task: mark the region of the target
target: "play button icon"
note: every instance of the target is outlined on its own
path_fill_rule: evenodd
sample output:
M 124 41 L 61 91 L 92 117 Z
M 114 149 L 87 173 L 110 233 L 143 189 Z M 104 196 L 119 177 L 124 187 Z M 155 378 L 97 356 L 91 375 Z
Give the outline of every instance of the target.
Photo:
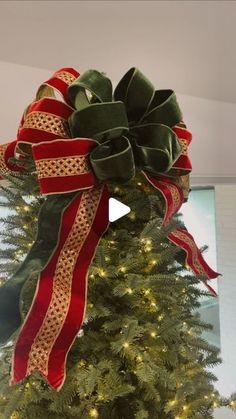
M 109 221 L 112 222 L 116 221 L 117 220 L 127 214 L 131 211 L 130 207 L 129 207 L 121 202 L 114 198 L 109 198 Z

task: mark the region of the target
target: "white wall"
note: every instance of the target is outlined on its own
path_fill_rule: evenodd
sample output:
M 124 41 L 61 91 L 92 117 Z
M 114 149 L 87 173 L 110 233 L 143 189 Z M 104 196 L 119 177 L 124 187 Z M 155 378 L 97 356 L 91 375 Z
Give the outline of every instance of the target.
M 233 392 L 236 392 L 236 331 L 235 327 L 236 323 L 236 185 L 216 185 L 215 190 L 216 220 L 217 254 L 218 270 L 223 276 L 218 279 L 219 299 L 220 325 L 221 333 L 221 355 L 224 363 L 216 369 L 216 373 L 219 378 L 218 388 L 221 393 L 226 396 Z

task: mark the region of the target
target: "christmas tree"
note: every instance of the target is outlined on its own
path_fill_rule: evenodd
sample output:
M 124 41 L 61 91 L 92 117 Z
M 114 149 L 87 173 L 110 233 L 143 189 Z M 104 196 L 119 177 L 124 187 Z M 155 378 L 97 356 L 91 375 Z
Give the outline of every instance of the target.
M 8 387 L 12 342 L 1 349 L 1 408 L 4 418 L 55 418 L 90 417 L 113 418 L 211 418 L 217 398 L 213 383 L 215 378 L 208 369 L 218 363 L 218 349 L 208 344 L 201 336 L 202 331 L 212 327 L 201 322 L 196 310 L 200 306 L 199 298 L 206 293 L 196 286 L 201 279 L 184 270 L 184 252 L 167 240 L 167 234 L 182 223 L 177 218 L 166 228 L 161 227 L 163 199 L 139 176 L 122 186 L 114 184 L 109 186 L 113 196 L 130 206 L 132 210 L 130 214 L 111 224 L 101 241 L 89 272 L 86 320 L 71 350 L 68 361 L 67 379 L 59 393 L 54 392 L 37 374 L 12 387 Z M 32 175 L 12 177 L 9 185 L 2 188 L 2 206 L 13 211 L 1 220 L 5 224 L 1 235 L 4 246 L 0 253 L 2 282 L 9 277 L 26 254 L 36 235 L 37 218 L 42 199 L 38 192 L 36 177 Z M 36 274 L 27 284 L 22 292 L 23 314 L 27 314 L 38 279 Z
M 219 362 L 218 349 L 207 343 L 202 336 L 202 331 L 210 329 L 211 325 L 202 323 L 197 311 L 201 297 L 209 293 L 198 287 L 200 281 L 206 282 L 207 277 L 186 268 L 186 252 L 169 239 L 176 230 L 187 231 L 177 213 L 168 223 L 162 223 L 167 204 L 160 189 L 154 189 L 149 177 L 138 167 L 128 180 L 117 181 L 111 178 L 107 183 L 109 194 L 129 206 L 131 213 L 108 226 L 100 240 L 88 271 L 87 305 L 83 324 L 69 351 L 66 368 L 66 380 L 58 393 L 48 384 L 49 380 L 46 374 L 38 374 L 35 359 L 30 359 L 35 367 L 21 379 L 15 379 L 14 386 L 8 386 L 13 352 L 17 353 L 16 334 L 20 325 L 18 307 L 9 300 L 10 295 L 15 302 L 19 299 L 21 318 L 27 322 L 37 301 L 36 290 L 42 278 L 39 274 L 43 268 L 41 262 L 46 256 L 41 252 L 53 245 L 52 233 L 58 226 L 58 215 L 52 211 L 64 204 L 63 218 L 66 214 L 66 201 L 69 206 L 83 193 L 71 190 L 64 194 L 42 195 L 39 186 L 42 176 L 37 161 L 38 155 L 35 151 L 32 156 L 26 153 L 18 161 L 11 160 L 12 169 L 16 163 L 24 167 L 22 173 L 5 173 L 8 183 L 1 187 L 1 206 L 11 211 L 0 220 L 5 227 L 2 231 L 1 266 L 1 309 L 0 316 L 1 342 L 1 364 L 0 405 L 3 418 L 35 419 L 40 418 L 56 419 L 61 418 L 142 419 L 147 418 L 172 419 L 213 418 L 213 409 L 220 403 L 218 394 L 214 387 L 215 376 L 209 370 Z M 89 99 L 79 93 L 74 101 L 80 106 Z M 18 286 L 27 265 L 27 277 L 22 288 Z M 27 136 L 24 131 L 30 124 L 22 120 L 24 140 Z M 134 148 L 137 133 L 128 138 Z M 104 173 L 98 165 L 96 173 L 103 177 Z M 74 138 L 78 136 L 73 130 L 73 117 L 71 129 Z M 45 230 L 46 238 L 42 239 L 41 230 Z M 93 119 L 89 131 L 94 129 L 95 123 Z M 119 159 L 121 142 L 116 151 Z M 130 166 L 127 159 L 124 171 Z M 141 150 L 138 159 L 139 164 L 142 156 Z M 109 175 L 113 173 L 108 163 Z M 137 113 L 130 110 L 130 117 Z M 163 124 L 158 132 L 163 133 Z M 85 137 L 84 132 L 80 132 L 80 137 Z M 163 106 L 159 114 L 164 115 Z M 118 176 L 124 176 L 121 169 Z M 179 179 L 178 185 L 184 188 Z M 79 129 L 85 129 L 82 123 Z M 12 280 L 7 279 L 13 274 Z M 157 99 L 155 105 L 159 106 Z

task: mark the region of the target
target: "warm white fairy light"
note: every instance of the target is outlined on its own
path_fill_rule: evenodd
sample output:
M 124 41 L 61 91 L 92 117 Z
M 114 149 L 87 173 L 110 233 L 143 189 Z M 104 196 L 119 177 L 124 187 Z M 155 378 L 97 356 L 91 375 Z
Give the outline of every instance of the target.
M 100 276 L 103 277 L 107 276 L 106 275 L 106 271 L 105 270 L 101 268 L 102 269 L 98 269 L 100 270 L 98 271 Z
M 129 343 L 127 342 L 126 341 L 123 345 L 124 348 L 127 349 L 129 348 Z
M 136 213 L 133 211 L 131 211 L 128 215 L 128 216 L 131 220 L 135 220 L 136 218 Z
M 128 288 L 127 291 L 128 294 L 132 294 L 133 292 L 134 291 L 130 288 Z
M 98 416 L 98 412 L 96 408 L 92 408 L 89 412 L 90 417 L 97 418 Z

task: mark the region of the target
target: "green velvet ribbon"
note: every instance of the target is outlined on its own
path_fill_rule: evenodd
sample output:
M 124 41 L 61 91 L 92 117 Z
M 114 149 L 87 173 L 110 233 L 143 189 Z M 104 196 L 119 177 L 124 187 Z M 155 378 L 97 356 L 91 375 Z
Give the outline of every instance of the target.
M 181 148 L 177 136 L 171 128 L 182 120 L 182 115 L 175 94 L 172 90 L 159 90 L 155 91 L 153 86 L 147 78 L 136 68 L 132 68 L 123 76 L 112 95 L 112 83 L 105 75 L 95 70 L 90 70 L 84 73 L 69 86 L 68 95 L 72 105 L 76 110 L 69 119 L 70 128 L 73 137 L 85 137 L 92 138 L 98 141 L 98 146 L 94 148 L 90 155 L 90 162 L 97 178 L 101 181 L 114 181 L 125 182 L 131 179 L 135 174 L 136 169 L 147 171 L 155 175 L 164 174 L 168 177 L 168 172 L 181 153 Z

